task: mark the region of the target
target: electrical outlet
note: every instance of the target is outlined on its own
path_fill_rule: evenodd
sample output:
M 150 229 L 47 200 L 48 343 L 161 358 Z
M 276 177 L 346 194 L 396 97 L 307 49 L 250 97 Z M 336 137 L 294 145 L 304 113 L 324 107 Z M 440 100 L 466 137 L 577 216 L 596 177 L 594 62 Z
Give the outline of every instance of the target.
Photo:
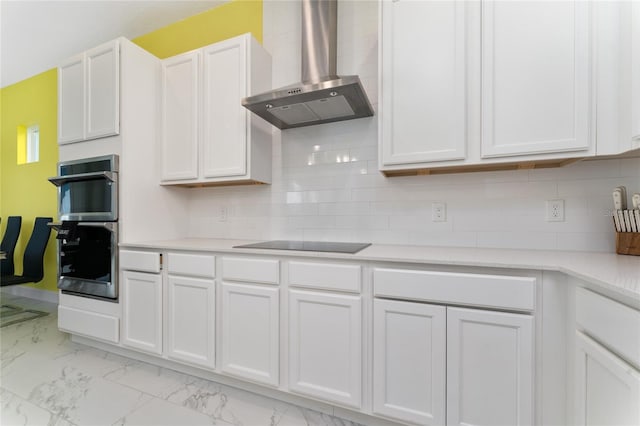
M 446 220 L 446 203 L 443 203 L 440 202 L 436 203 L 432 203 L 432 221 L 435 222 L 445 222 Z
M 560 199 L 555 200 L 546 200 L 546 221 L 548 222 L 565 221 L 564 206 L 564 200 Z
M 221 222 L 226 222 L 228 217 L 228 209 L 226 206 L 222 206 L 219 208 L 218 221 Z

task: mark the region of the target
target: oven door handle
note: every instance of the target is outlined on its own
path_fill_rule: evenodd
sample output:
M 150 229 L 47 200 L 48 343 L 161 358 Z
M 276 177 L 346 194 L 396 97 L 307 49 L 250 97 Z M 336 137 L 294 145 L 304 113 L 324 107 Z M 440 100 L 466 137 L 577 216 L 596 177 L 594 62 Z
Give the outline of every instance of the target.
M 115 222 L 78 222 L 77 224 L 78 226 L 91 227 L 97 227 L 106 229 L 112 232 L 116 230 L 116 226 L 117 226 Z
M 98 172 L 94 172 L 71 175 L 64 176 L 60 176 L 52 177 L 48 179 L 51 183 L 57 186 L 60 186 L 66 183 L 73 182 L 90 180 L 105 179 L 111 182 L 115 182 L 117 178 L 116 174 L 112 172 L 106 171 L 102 171 Z
M 58 222 L 48 222 L 47 225 L 48 226 L 57 232 L 58 232 L 60 228 L 62 225 L 62 223 Z

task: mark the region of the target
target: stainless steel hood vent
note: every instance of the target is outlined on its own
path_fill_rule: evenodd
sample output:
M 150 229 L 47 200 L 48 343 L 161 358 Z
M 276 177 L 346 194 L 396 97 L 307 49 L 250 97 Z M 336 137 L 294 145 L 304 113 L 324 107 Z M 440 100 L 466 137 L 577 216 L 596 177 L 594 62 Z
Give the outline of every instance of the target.
M 280 129 L 285 129 L 359 118 L 373 115 L 373 110 L 358 76 L 337 76 L 336 70 L 337 34 L 337 0 L 302 0 L 302 82 L 243 99 L 242 105 Z

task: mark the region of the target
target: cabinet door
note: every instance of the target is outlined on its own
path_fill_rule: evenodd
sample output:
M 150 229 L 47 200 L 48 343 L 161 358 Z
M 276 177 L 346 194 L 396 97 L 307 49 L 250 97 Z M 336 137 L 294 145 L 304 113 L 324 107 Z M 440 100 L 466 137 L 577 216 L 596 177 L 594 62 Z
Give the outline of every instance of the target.
M 274 386 L 279 386 L 279 289 L 275 288 L 249 285 L 222 283 L 222 370 L 227 373 L 257 382 Z
M 533 419 L 533 318 L 526 315 L 457 308 L 447 308 L 447 425 L 532 425 Z
M 381 97 L 380 128 L 382 166 L 400 164 L 460 159 L 465 159 L 466 139 L 465 27 L 465 3 L 461 1 L 440 2 L 424 1 L 385 1 L 381 2 L 381 65 L 382 69 L 380 88 Z
M 289 290 L 289 388 L 294 392 L 357 408 L 361 406 L 361 370 L 362 366 L 361 349 L 362 344 L 361 321 L 361 297 L 315 292 Z
M 445 423 L 446 361 L 446 308 L 442 306 L 374 299 L 373 412 L 403 421 L 427 425 L 441 425 Z
M 123 320 L 122 343 L 126 346 L 157 354 L 162 354 L 162 275 L 127 271 L 122 272 L 121 293 L 123 308 Z
M 576 405 L 576 425 L 640 425 L 640 373 L 603 347 L 582 333 L 577 332 L 576 339 L 576 385 L 575 389 Z
M 191 52 L 186 54 L 171 57 L 162 62 L 161 143 L 161 156 L 162 180 L 166 181 L 177 180 L 194 179 L 198 177 L 198 155 L 200 108 L 199 82 L 200 52 Z
M 208 46 L 203 51 L 204 102 L 203 111 L 202 178 L 211 178 L 242 175 L 246 174 L 247 124 L 249 111 L 241 106 L 241 99 L 247 95 L 247 38 L 242 36 Z
M 632 88 L 632 138 L 640 143 L 640 2 L 631 2 L 631 8 L 632 18 L 631 32 L 632 30 L 631 40 L 632 64 L 631 68 Z
M 119 134 L 120 116 L 119 118 L 120 96 L 120 56 L 119 41 L 115 40 L 92 49 L 86 52 L 87 93 L 86 126 L 86 139 L 90 139 Z
M 482 8 L 482 158 L 490 157 L 586 150 L 590 147 L 591 95 L 590 2 L 574 1 L 543 2 L 533 1 L 484 1 Z
M 80 54 L 70 59 L 58 67 L 58 143 L 63 144 L 84 140 L 85 104 L 86 100 L 85 95 L 85 67 L 84 54 Z
M 168 319 L 167 323 L 168 331 L 167 353 L 170 358 L 181 360 L 211 368 L 214 368 L 215 352 L 215 286 L 213 280 L 190 278 L 169 275 L 168 280 Z

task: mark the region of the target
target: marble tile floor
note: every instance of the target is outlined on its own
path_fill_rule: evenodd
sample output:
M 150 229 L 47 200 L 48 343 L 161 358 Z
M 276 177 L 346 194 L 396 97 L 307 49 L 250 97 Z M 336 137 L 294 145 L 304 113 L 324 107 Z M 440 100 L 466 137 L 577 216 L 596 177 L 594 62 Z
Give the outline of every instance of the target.
M 0 329 L 0 426 L 23 425 L 76 426 L 95 425 L 159 425 L 314 426 L 359 426 L 355 423 L 178 372 L 71 342 L 69 335 L 58 330 L 55 304 L 0 292 L 0 302 L 51 312 L 48 316 L 9 326 Z

